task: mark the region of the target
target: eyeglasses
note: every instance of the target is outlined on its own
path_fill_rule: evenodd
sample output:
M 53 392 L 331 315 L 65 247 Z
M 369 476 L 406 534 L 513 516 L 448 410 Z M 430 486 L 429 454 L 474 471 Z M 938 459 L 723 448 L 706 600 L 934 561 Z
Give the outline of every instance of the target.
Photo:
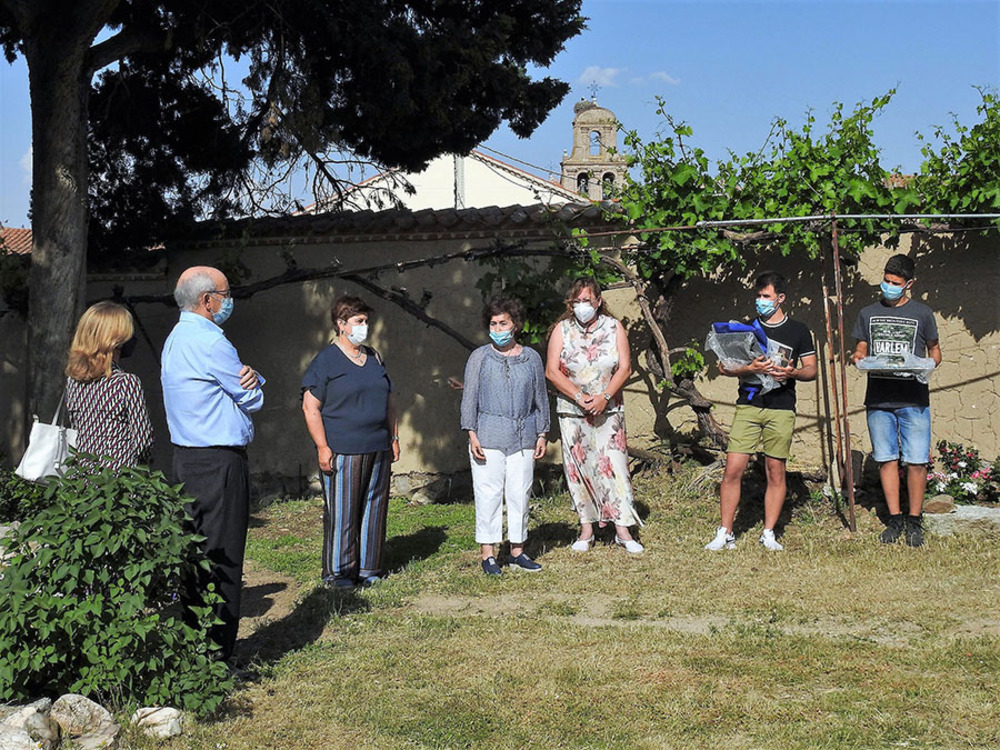
M 232 296 L 230 288 L 225 290 L 208 290 L 207 294 L 218 294 L 224 298 L 228 298 Z

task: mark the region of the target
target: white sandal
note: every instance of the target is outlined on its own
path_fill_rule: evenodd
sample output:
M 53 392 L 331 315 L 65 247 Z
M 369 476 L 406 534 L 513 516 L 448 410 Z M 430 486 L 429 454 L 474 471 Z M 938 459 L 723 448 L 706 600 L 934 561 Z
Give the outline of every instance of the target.
M 571 546 L 571 550 L 579 552 L 587 552 L 594 543 L 596 538 L 592 535 L 589 539 L 577 539 Z
M 639 554 L 644 552 L 644 547 L 639 543 L 632 539 L 626 540 L 620 539 L 616 534 L 615 539 L 615 543 L 620 546 L 624 547 L 625 551 L 631 554 Z

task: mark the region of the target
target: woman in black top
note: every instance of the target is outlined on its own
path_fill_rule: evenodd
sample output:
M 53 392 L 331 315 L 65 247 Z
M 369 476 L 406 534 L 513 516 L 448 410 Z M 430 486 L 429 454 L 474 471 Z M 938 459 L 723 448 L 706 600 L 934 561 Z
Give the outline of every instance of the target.
M 331 309 L 331 318 L 339 334 L 333 343 L 318 354 L 307 369 L 302 382 L 303 410 L 308 430 L 316 446 L 325 500 L 324 516 L 323 579 L 329 585 L 348 589 L 356 584 L 371 585 L 383 577 L 382 556 L 385 537 L 391 463 L 399 459 L 397 421 L 391 392 L 392 385 L 380 356 L 375 350 L 363 344 L 367 337 L 370 308 L 358 297 L 345 296 L 336 300 Z

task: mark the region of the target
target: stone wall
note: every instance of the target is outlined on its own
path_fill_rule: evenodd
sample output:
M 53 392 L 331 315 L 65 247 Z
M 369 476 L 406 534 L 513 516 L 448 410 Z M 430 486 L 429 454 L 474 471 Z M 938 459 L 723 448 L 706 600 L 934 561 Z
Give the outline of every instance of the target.
M 990 459 L 1000 453 L 1000 239 L 995 233 L 971 242 L 959 237 L 903 237 L 898 247 L 881 246 L 867 250 L 857 265 L 846 267 L 844 277 L 844 332 L 848 359 L 856 343 L 851 332 L 860 308 L 876 300 L 885 260 L 897 251 L 913 256 L 917 265 L 915 296 L 935 310 L 944 360 L 930 382 L 934 442 L 943 439 L 975 445 Z M 799 409 L 791 465 L 828 466 L 834 446 L 830 377 L 836 377 L 839 393 L 839 371 L 830 367 L 822 290 L 823 267 L 831 296 L 834 292 L 832 264 L 766 254 L 748 260 L 745 274 L 723 274 L 715 278 L 689 282 L 679 296 L 670 341 L 674 347 L 694 338 L 702 343 L 711 323 L 717 320 L 740 319 L 753 314 L 752 278 L 761 270 L 775 269 L 789 278 L 786 312 L 810 326 L 819 353 L 820 375 L 814 383 L 797 383 Z M 731 423 L 736 395 L 735 380 L 718 374 L 714 356 L 707 355 L 710 366 L 698 384 L 704 395 L 716 405 L 716 416 L 726 427 Z M 847 370 L 850 427 L 853 450 L 870 451 L 864 409 L 865 377 L 852 367 Z M 655 431 L 652 411 L 644 404 L 630 406 L 631 434 L 644 437 Z M 694 429 L 694 414 L 684 407 L 670 411 L 671 424 L 678 429 Z M 620 309 L 630 318 L 637 316 L 638 310 L 629 305 Z M 837 327 L 835 308 L 831 305 L 832 326 L 835 340 Z
M 468 351 L 452 339 L 347 282 L 332 280 L 282 286 L 238 302 L 226 331 L 244 359 L 267 377 L 265 408 L 255 418 L 257 437 L 250 451 L 252 471 L 275 494 L 294 494 L 305 489 L 315 470 L 315 455 L 301 416 L 299 382 L 307 363 L 330 339 L 329 305 L 339 293 L 353 293 L 367 299 L 374 308 L 370 341 L 385 357 L 402 411 L 401 440 L 403 456 L 395 472 L 452 473 L 468 469 L 465 438 L 458 428 L 460 392 L 448 388 L 448 377 L 462 378 Z M 989 458 L 1000 453 L 1000 250 L 996 234 L 969 244 L 960 238 L 904 239 L 897 251 L 914 254 L 919 268 L 915 292 L 937 312 L 945 361 L 931 383 L 935 437 L 974 444 Z M 830 383 L 819 261 L 765 256 L 748 260 L 748 272 L 689 282 L 679 295 L 669 342 L 673 347 L 694 339 L 702 343 L 711 321 L 749 316 L 753 311 L 752 276 L 760 269 L 775 268 L 790 278 L 788 313 L 811 326 L 820 354 L 821 375 L 815 383 L 799 383 L 799 418 L 793 446 L 792 468 L 827 466 L 832 450 Z M 240 257 L 252 270 L 251 282 L 282 272 L 281 251 L 292 249 L 300 267 L 317 267 L 338 261 L 347 269 L 393 260 L 415 259 L 485 244 L 480 240 L 418 240 L 403 237 L 381 241 L 298 245 L 275 243 L 246 248 Z M 479 343 L 488 340 L 480 322 L 479 266 L 460 260 L 400 273 L 382 273 L 378 282 L 386 287 L 404 287 L 418 300 L 425 288 L 433 293 L 426 311 Z M 649 338 L 629 288 L 608 291 L 613 310 L 627 322 L 636 371 L 626 388 L 630 438 L 636 446 L 652 444 L 664 434 L 663 402 L 643 361 Z M 0 451 L 17 458 L 23 442 L 24 322 L 9 314 L 0 320 L 4 345 L 0 361 Z M 178 315 L 172 305 L 142 304 L 137 311 L 157 350 L 142 342 L 125 366 L 142 377 L 156 433 L 155 466 L 169 468 L 169 445 L 158 379 L 158 352 Z M 217 248 L 173 252 L 164 272 L 140 277 L 90 279 L 89 299 L 110 295 L 113 286 L 124 284 L 126 295 L 169 293 L 179 273 L 189 265 L 218 263 L 233 256 L 232 250 Z M 850 331 L 859 308 L 875 299 L 884 261 L 896 248 L 872 248 L 845 276 L 844 317 L 849 349 L 854 347 Z M 736 382 L 719 375 L 712 364 L 698 385 L 716 406 L 718 419 L 726 426 L 731 422 Z M 852 368 L 848 372 L 851 426 L 855 449 L 869 450 L 863 410 L 864 377 Z M 667 415 L 675 430 L 693 430 L 693 413 L 673 403 Z M 549 458 L 558 461 L 558 447 L 551 448 Z M 834 280 L 827 271 L 831 294 Z

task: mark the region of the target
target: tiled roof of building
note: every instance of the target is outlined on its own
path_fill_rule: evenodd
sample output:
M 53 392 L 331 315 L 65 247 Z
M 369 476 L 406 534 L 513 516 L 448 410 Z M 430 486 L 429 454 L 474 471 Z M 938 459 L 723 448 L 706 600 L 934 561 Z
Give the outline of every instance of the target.
M 6 227 L 0 226 L 0 246 L 5 250 L 22 255 L 31 253 L 32 239 L 32 234 L 31 229 Z
M 261 244 L 282 244 L 292 240 L 299 242 L 353 242 L 419 239 L 496 237 L 499 233 L 511 238 L 551 237 L 560 234 L 563 228 L 615 229 L 605 217 L 605 212 L 615 208 L 616 203 L 604 201 L 548 206 L 544 205 L 449 209 L 426 209 L 414 212 L 407 209 L 353 211 L 324 214 L 255 218 L 223 222 L 202 222 L 180 236 L 167 241 L 168 246 L 197 246 L 231 244 L 235 241 L 249 241 Z M 0 227 L 0 234 L 6 248 L 19 254 L 31 253 L 31 229 Z
M 418 239 L 496 237 L 499 233 L 512 238 L 527 238 L 559 235 L 563 228 L 612 229 L 604 213 L 615 208 L 613 202 L 588 202 L 550 206 L 543 205 L 450 209 L 426 209 L 415 211 L 404 209 L 349 211 L 334 213 L 247 219 L 220 223 L 201 223 L 185 236 L 166 243 L 173 246 L 182 246 L 231 243 L 235 239 L 258 244 L 285 243 L 293 239 L 297 242 L 353 242 Z

